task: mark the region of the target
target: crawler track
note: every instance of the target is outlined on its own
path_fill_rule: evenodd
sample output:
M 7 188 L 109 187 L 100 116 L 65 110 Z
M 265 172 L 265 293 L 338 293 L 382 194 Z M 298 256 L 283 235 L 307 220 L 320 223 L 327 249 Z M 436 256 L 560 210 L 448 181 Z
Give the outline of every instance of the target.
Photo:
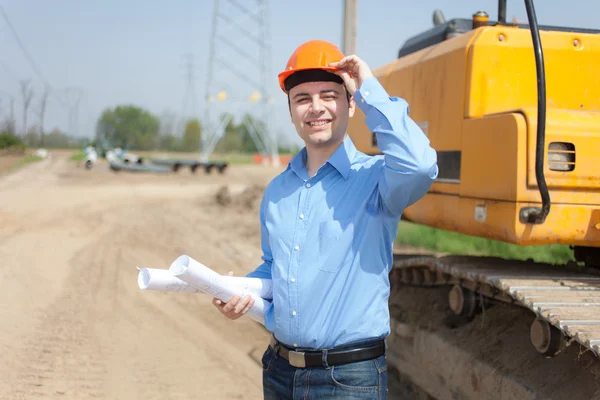
M 517 305 L 530 309 L 536 316 L 531 327 L 531 341 L 538 351 L 547 356 L 554 356 L 574 341 L 592 351 L 597 358 L 600 353 L 600 275 L 594 270 L 587 270 L 571 267 L 485 257 L 453 256 L 434 256 L 394 254 L 394 267 L 391 275 L 392 285 L 405 284 L 416 286 L 431 286 L 448 285 L 453 286 L 448 299 L 451 310 L 460 315 L 470 317 L 476 314 L 484 301 L 490 303 L 500 301 Z

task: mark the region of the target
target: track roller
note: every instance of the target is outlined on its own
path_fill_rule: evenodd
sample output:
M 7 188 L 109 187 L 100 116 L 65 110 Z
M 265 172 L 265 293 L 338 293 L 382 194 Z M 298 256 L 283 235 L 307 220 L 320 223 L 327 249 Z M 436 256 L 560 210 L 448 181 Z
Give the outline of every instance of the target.
M 466 289 L 459 285 L 454 285 L 450 291 L 448 296 L 449 308 L 457 315 L 472 318 L 476 313 L 478 309 L 477 297 L 475 293 Z
M 530 330 L 530 338 L 531 342 L 538 352 L 548 357 L 552 357 L 556 355 L 564 348 L 566 343 L 564 336 L 561 331 L 544 320 L 537 317 L 532 323 Z

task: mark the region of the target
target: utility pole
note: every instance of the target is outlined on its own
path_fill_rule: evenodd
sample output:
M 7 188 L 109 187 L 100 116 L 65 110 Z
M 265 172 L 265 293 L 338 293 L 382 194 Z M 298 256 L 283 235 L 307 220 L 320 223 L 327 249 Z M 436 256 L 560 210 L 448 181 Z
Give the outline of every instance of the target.
M 40 100 L 39 109 L 40 127 L 39 125 L 40 137 L 40 145 L 43 149 L 44 145 L 44 135 L 45 137 L 44 128 L 44 118 L 46 110 L 47 99 L 48 99 L 50 88 L 49 90 L 49 85 L 46 85 L 44 91 Z
M 79 136 L 79 122 L 78 118 L 80 102 L 83 95 L 83 89 L 79 88 L 72 87 L 64 89 L 64 94 L 66 99 L 66 103 L 68 107 L 69 123 L 69 134 L 75 136 Z
M 343 31 L 343 41 L 342 39 L 343 46 L 342 51 L 345 55 L 349 55 L 356 54 L 356 47 L 357 25 L 357 0 L 344 0 L 344 8 Z
M 182 104 L 182 113 L 181 122 L 179 130 L 180 136 L 183 137 L 186 125 L 189 120 L 194 119 L 198 117 L 198 110 L 194 71 L 195 69 L 194 58 L 193 54 L 186 54 L 184 56 L 186 64 L 185 63 L 186 75 L 186 89 Z
M 28 111 L 33 95 L 33 90 L 29 87 L 30 83 L 30 80 L 20 80 L 21 87 L 21 91 L 23 102 L 23 138 L 27 137 L 27 117 Z

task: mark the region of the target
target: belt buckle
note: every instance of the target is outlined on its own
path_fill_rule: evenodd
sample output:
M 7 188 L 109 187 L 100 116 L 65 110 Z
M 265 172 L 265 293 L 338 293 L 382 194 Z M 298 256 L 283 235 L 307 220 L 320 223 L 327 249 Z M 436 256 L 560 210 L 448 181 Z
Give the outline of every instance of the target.
M 291 351 L 288 353 L 289 359 L 289 364 L 293 366 L 299 368 L 304 368 L 306 367 L 305 354 L 304 352 Z

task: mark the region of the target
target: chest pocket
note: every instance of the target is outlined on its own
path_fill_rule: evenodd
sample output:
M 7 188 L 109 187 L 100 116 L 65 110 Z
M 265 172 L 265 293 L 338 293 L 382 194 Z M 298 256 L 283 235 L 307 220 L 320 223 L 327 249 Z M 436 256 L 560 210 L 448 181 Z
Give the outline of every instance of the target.
M 351 260 L 353 255 L 354 229 L 354 224 L 352 219 L 337 221 L 339 220 L 330 221 L 324 221 L 319 224 L 319 244 L 318 269 L 327 272 L 336 272 Z

